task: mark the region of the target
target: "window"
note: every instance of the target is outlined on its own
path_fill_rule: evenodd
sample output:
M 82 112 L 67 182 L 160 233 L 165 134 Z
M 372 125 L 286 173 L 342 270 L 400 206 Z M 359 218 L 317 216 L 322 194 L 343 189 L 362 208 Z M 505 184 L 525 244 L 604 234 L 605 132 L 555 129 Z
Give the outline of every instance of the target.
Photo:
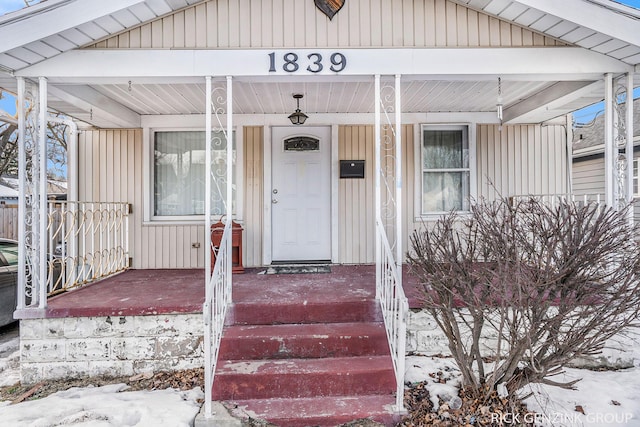
M 467 126 L 430 126 L 424 125 L 422 131 L 422 214 L 440 213 L 453 210 L 458 211 L 468 211 L 470 200 L 470 152 Z
M 188 217 L 200 215 L 204 215 L 205 197 L 205 131 L 165 131 L 154 133 L 154 207 L 153 211 L 155 217 Z M 226 138 L 222 132 L 213 132 L 212 139 L 212 167 L 211 214 L 216 215 L 223 215 L 227 212 L 225 206 L 226 196 Z M 233 160 L 235 164 L 236 154 L 234 146 Z

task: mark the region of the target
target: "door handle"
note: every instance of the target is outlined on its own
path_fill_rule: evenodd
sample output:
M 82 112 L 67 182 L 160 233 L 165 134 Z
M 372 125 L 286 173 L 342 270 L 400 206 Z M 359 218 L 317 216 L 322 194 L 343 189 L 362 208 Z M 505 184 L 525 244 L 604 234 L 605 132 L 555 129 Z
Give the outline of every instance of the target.
M 275 204 L 279 203 L 278 202 L 278 200 L 274 198 L 273 200 L 272 198 L 272 203 Z

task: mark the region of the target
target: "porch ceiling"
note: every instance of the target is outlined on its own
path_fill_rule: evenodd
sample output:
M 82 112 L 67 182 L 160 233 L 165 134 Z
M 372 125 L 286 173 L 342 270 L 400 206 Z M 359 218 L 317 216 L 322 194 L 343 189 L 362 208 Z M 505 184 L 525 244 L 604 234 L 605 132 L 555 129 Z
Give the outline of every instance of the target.
M 77 85 L 65 84 L 50 85 L 49 107 L 101 128 L 124 127 L 127 114 L 132 122 L 144 115 L 184 115 L 205 113 L 205 83 L 143 84 L 108 84 Z M 234 114 L 265 114 L 288 115 L 296 108 L 292 94 L 302 93 L 301 108 L 306 114 L 324 114 L 372 113 L 374 109 L 374 85 L 373 78 L 367 81 L 323 82 L 269 82 L 240 79 L 234 82 L 233 90 Z M 538 123 L 558 117 L 576 109 L 602 99 L 603 89 L 601 83 L 585 82 L 513 81 L 503 81 L 502 86 L 505 119 L 512 122 Z M 496 112 L 497 94 L 497 80 L 407 80 L 402 82 L 402 109 L 404 113 L 459 112 Z M 567 90 L 562 86 L 567 84 L 573 96 L 562 97 Z M 540 109 L 526 104 L 540 102 Z M 584 88 L 576 94 L 576 85 Z

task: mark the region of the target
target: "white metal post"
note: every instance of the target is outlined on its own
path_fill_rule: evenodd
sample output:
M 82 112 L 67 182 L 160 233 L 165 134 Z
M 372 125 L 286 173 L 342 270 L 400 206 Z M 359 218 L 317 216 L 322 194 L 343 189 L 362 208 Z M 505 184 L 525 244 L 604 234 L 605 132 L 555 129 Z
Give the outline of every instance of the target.
M 39 259 L 39 278 L 38 283 L 39 289 L 39 308 L 43 309 L 46 308 L 47 285 L 47 271 L 48 257 L 46 240 L 47 232 L 47 146 L 46 142 L 47 126 L 47 79 L 44 77 L 39 77 L 39 112 L 38 127 L 39 163 L 38 167 L 39 171 L 39 185 L 40 189 L 39 200 Z
M 626 195 L 626 202 L 630 205 L 628 211 L 628 217 L 630 225 L 633 225 L 634 219 L 634 210 L 631 205 L 634 200 L 633 171 L 634 171 L 634 126 L 633 122 L 634 116 L 634 101 L 633 97 L 634 85 L 634 80 L 633 73 L 629 72 L 626 77 L 626 92 L 627 96 L 626 101 L 626 139 L 625 156 L 627 160 L 626 181 L 627 192 Z
M 604 141 L 605 146 L 604 150 L 605 172 L 605 202 L 608 207 L 615 207 L 614 201 L 616 196 L 615 185 L 616 179 L 615 172 L 616 174 L 615 163 L 616 159 L 614 141 L 614 130 L 613 81 L 613 76 L 610 72 L 605 75 L 605 96 L 604 100 L 605 106 Z
M 401 108 L 401 76 L 396 74 L 395 79 L 395 168 L 395 187 L 396 209 L 396 263 L 398 267 L 400 281 L 402 276 L 403 248 L 402 223 L 402 189 L 403 185 L 402 174 L 402 121 L 401 117 L 402 113 Z
M 27 166 L 26 157 L 26 130 L 25 81 L 23 77 L 17 77 L 17 90 L 18 94 L 17 101 L 18 127 L 18 164 L 19 184 L 18 213 L 19 211 L 18 236 L 19 243 L 18 250 L 18 282 L 17 305 L 18 310 L 24 309 L 26 305 L 26 271 L 27 267 L 26 232 L 26 196 L 27 198 L 26 185 Z
M 403 244 L 402 225 L 402 195 L 403 181 L 402 158 L 402 145 L 403 143 L 402 134 L 401 75 L 395 75 L 395 125 L 396 129 L 395 144 L 395 179 L 396 187 L 395 191 L 396 203 L 396 246 L 397 282 L 396 286 L 401 290 L 403 285 L 402 284 Z M 397 351 L 396 374 L 397 387 L 396 396 L 396 409 L 398 412 L 403 411 L 405 359 L 406 344 L 405 301 L 399 294 L 405 295 L 400 291 L 395 293 L 394 298 L 394 303 L 397 309 Z
M 375 180 L 375 237 L 376 244 L 375 248 L 376 266 L 376 298 L 380 299 L 379 289 L 379 285 L 381 278 L 381 244 L 379 234 L 379 229 L 381 222 L 381 158 L 381 108 L 380 85 L 380 75 L 375 75 L 374 80 L 375 101 L 374 112 L 374 148 L 375 158 L 374 162 Z
M 212 80 L 211 76 L 206 76 L 206 91 L 205 144 L 205 242 L 205 306 L 203 310 L 205 329 L 204 335 L 205 353 L 205 365 L 204 369 L 205 383 L 205 417 L 210 418 L 212 415 L 212 392 L 211 388 L 212 384 L 212 363 L 211 344 L 212 338 L 211 311 L 214 307 L 210 307 L 211 297 L 211 287 L 210 283 L 211 279 L 211 237 L 210 233 L 211 225 L 211 168 L 212 106 Z
M 232 192 L 233 186 L 233 99 L 233 81 L 231 76 L 226 77 L 227 86 L 226 113 L 227 113 L 226 152 L 227 163 L 226 174 L 227 179 L 226 210 L 227 220 L 232 223 L 233 217 L 233 196 Z M 226 282 L 227 290 L 231 292 L 232 268 L 232 252 L 233 246 L 231 243 L 233 237 L 229 236 L 229 240 L 227 246 L 227 273 Z

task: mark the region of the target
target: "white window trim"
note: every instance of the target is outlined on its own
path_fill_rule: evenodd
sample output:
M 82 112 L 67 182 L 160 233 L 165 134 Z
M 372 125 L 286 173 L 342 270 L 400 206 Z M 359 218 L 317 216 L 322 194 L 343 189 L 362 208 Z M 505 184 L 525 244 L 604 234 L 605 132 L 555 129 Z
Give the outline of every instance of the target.
M 173 126 L 169 127 L 143 127 L 143 134 L 143 225 L 179 225 L 200 224 L 204 223 L 205 215 L 173 216 L 157 216 L 153 215 L 154 209 L 153 185 L 154 181 L 154 136 L 156 132 L 189 131 L 204 131 L 204 126 L 200 127 L 182 127 Z M 242 127 L 234 127 L 236 150 L 236 166 L 234 170 L 236 187 L 236 212 L 233 219 L 242 223 L 243 213 L 244 187 L 242 168 L 244 163 L 243 154 L 243 136 Z M 212 215 L 212 221 L 219 221 L 224 215 Z
M 415 160 L 414 164 L 415 174 L 414 208 L 415 212 L 415 222 L 435 221 L 443 215 L 450 212 L 444 211 L 422 213 L 423 181 L 423 167 L 422 163 L 423 135 L 425 129 L 434 129 L 438 130 L 453 129 L 465 127 L 467 130 L 467 135 L 469 147 L 469 193 L 470 203 L 477 199 L 477 164 L 476 141 L 476 124 L 471 122 L 440 122 L 436 123 L 422 123 L 418 126 L 415 126 Z M 457 211 L 459 214 L 464 215 L 469 213 L 469 211 Z

